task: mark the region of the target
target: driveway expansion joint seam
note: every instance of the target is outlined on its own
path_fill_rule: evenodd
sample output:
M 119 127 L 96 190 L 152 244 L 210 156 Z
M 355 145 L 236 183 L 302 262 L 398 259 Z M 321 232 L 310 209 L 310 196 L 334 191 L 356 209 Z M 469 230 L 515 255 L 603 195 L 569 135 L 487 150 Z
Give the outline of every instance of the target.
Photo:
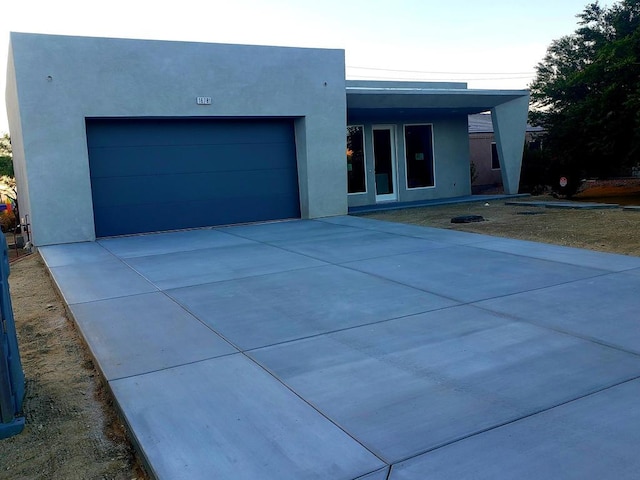
M 304 336 L 260 346 L 243 349 L 238 348 L 241 353 L 247 353 L 259 350 L 288 344 L 296 342 L 344 332 L 353 330 L 365 327 L 377 325 L 398 320 L 401 320 L 417 316 L 459 307 L 463 305 L 451 305 L 437 308 L 399 316 L 365 323 L 314 334 Z
M 425 450 L 393 462 L 391 466 L 410 460 L 442 448 L 450 446 L 454 444 L 486 433 L 545 413 L 555 409 L 572 403 L 598 394 L 625 384 L 640 380 L 640 375 L 638 375 L 581 395 L 579 396 L 516 418 L 480 430 L 460 437 L 454 440 L 448 441 Z
M 396 253 L 393 254 L 362 258 L 355 260 L 349 260 L 342 262 L 333 262 L 315 256 L 289 249 L 284 246 L 272 243 L 272 241 L 264 240 L 257 240 L 230 233 L 244 239 L 248 239 L 260 244 L 281 250 L 290 253 L 314 260 L 323 262 L 329 265 L 339 266 L 356 261 L 372 260 L 380 258 L 384 258 L 396 255 L 416 253 L 426 250 L 430 250 L 444 248 L 450 248 L 458 245 L 449 245 L 445 244 L 432 246 L 433 247 L 427 249 L 421 248 L 414 250 L 409 250 L 400 254 Z M 382 233 L 395 236 L 428 241 L 435 243 L 439 243 L 439 242 L 425 238 L 411 236 L 379 230 L 365 228 L 358 226 L 343 226 L 347 228 L 363 231 L 370 231 L 378 233 Z M 313 219 L 308 221 L 333 225 L 342 226 L 338 224 L 334 224 Z
M 209 285 L 246 279 L 257 278 L 280 274 L 326 267 L 333 265 L 325 261 L 325 265 L 304 266 L 281 270 L 251 275 L 220 279 L 220 280 L 207 281 L 190 285 L 185 285 L 166 288 L 162 288 L 151 282 L 153 286 L 162 292 L 167 292 L 175 290 L 191 288 L 200 286 Z
M 165 367 L 150 370 L 136 374 L 126 375 L 119 377 L 109 379 L 108 380 L 104 374 L 103 376 L 107 382 L 113 382 L 122 380 L 127 379 L 139 377 L 160 372 L 167 371 L 174 369 L 197 364 L 217 359 L 231 356 L 240 354 L 243 352 L 237 351 L 236 352 L 232 352 L 213 356 L 205 358 L 182 363 Z
M 353 262 L 346 262 L 342 264 L 335 265 L 335 266 L 347 269 L 362 274 L 368 275 L 374 278 L 376 278 L 407 288 L 420 292 L 425 293 L 454 302 L 459 305 L 463 305 L 466 303 L 458 299 L 424 289 L 418 287 L 414 285 L 412 285 L 374 273 L 370 272 L 365 272 L 356 268 L 349 266 L 349 263 L 354 263 L 358 261 Z
M 475 304 L 481 302 L 499 299 L 521 294 L 543 290 L 550 288 L 554 288 L 584 281 L 618 274 L 624 272 L 608 272 L 608 271 L 593 276 L 589 276 L 567 281 L 531 288 L 502 295 L 498 295 L 490 297 L 464 302 L 465 305 Z M 460 300 L 452 299 L 460 302 Z
M 472 236 L 477 235 L 485 237 L 489 235 L 437 227 L 425 225 L 419 225 L 401 222 L 397 222 L 386 220 L 368 219 L 392 225 L 403 225 L 425 229 L 432 229 L 440 231 L 451 232 Z M 397 232 L 390 232 L 380 228 L 376 228 L 372 226 L 350 226 L 353 228 L 358 228 L 363 230 L 381 233 L 387 233 L 407 238 L 420 239 L 439 243 L 443 240 Z M 461 246 L 472 245 L 490 240 L 483 239 L 481 240 L 474 240 L 461 244 L 455 243 L 445 246 Z M 333 225 L 340 225 L 321 219 L 317 219 L 317 221 Z M 356 218 L 367 218 L 360 215 L 347 215 Z
M 349 264 L 358 262 L 361 260 L 357 260 L 335 265 L 362 273 L 407 287 L 444 298 L 448 300 L 454 301 L 462 305 L 472 304 L 478 302 L 492 300 L 509 296 L 551 288 L 583 281 L 621 273 L 621 272 L 604 271 L 600 269 L 593 269 L 602 272 L 592 276 L 588 276 L 577 279 L 527 289 L 512 293 L 468 301 L 462 300 L 439 293 L 424 289 L 377 274 L 369 272 L 364 272 L 356 268 L 349 266 Z M 390 255 L 388 257 L 404 255 L 402 254 Z M 377 257 L 380 258 L 388 258 L 386 257 Z M 556 263 L 549 260 L 548 262 Z
M 569 336 L 601 346 L 612 349 L 635 356 L 640 357 L 640 351 L 629 350 L 621 346 L 606 342 L 593 337 L 549 325 L 525 318 L 516 314 L 510 314 L 493 310 L 489 307 L 480 305 L 481 302 L 494 299 L 487 299 L 466 304 L 466 305 L 477 308 L 498 317 L 515 322 L 522 323 L 545 329 L 553 332 Z M 514 295 L 519 295 L 519 293 L 515 293 Z M 511 295 L 497 298 L 503 298 Z
M 391 466 L 391 463 L 382 458 L 382 457 L 371 450 L 352 434 L 329 417 L 317 407 L 308 401 L 299 394 L 291 387 L 266 367 L 261 364 L 245 352 L 240 352 L 243 356 L 271 377 L 294 395 L 301 401 L 303 402 L 350 438 L 368 452 L 387 466 Z
M 461 245 L 472 248 L 518 257 L 531 259 L 546 262 L 576 267 L 586 268 L 603 271 L 606 274 L 621 273 L 626 271 L 633 270 L 640 267 L 631 267 L 620 270 L 608 270 L 603 268 L 587 266 L 560 260 L 561 259 L 552 259 L 512 252 L 482 247 L 482 244 L 494 242 L 497 240 L 513 240 L 507 237 L 495 237 L 495 240 L 484 240 L 473 244 Z M 563 245 L 551 244 L 547 244 L 540 242 L 532 242 L 534 243 L 540 243 L 547 246 L 554 247 L 564 248 L 578 251 L 585 250 L 592 253 L 606 255 L 626 256 L 620 254 L 582 249 L 574 247 L 570 247 Z M 530 240 L 517 240 L 515 241 L 530 242 Z
M 164 293 L 158 289 L 153 283 L 152 285 L 157 289 L 156 291 L 146 292 L 141 292 L 124 295 L 112 296 L 90 300 L 80 301 L 67 304 L 70 307 L 77 305 L 82 305 L 101 302 L 126 298 L 135 297 L 152 294 L 159 293 Z

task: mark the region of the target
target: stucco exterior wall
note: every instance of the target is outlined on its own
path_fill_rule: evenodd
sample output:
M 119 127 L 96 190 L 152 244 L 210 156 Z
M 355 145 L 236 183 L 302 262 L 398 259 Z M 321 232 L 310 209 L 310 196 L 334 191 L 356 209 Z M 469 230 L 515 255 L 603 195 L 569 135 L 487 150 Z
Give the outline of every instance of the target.
M 492 152 L 491 145 L 497 141 L 494 134 L 488 133 L 472 133 L 469 135 L 470 151 L 470 161 L 474 163 L 476 167 L 477 177 L 471 186 L 476 187 L 481 191 L 483 188 L 496 187 L 502 187 L 503 182 L 501 169 L 492 169 Z M 525 132 L 525 145 L 529 144 L 538 138 L 539 133 L 535 132 Z
M 376 204 L 372 126 L 377 125 L 391 125 L 395 126 L 396 146 L 396 162 L 398 197 L 397 202 L 407 202 L 471 195 L 469 160 L 469 140 L 466 114 L 453 117 L 445 117 L 435 116 L 416 119 L 399 120 L 391 117 L 386 122 L 378 118 L 374 121 L 361 118 L 350 120 L 349 125 L 364 125 L 367 193 L 349 194 L 349 206 L 353 207 Z M 435 179 L 433 187 L 407 188 L 405 152 L 404 125 L 431 124 L 433 129 L 434 171 Z
M 470 161 L 474 163 L 476 170 L 477 177 L 473 183 L 473 186 L 502 186 L 502 175 L 500 169 L 492 169 L 492 149 L 491 145 L 496 141 L 493 133 L 474 133 L 470 135 Z
M 12 33 L 8 70 L 7 104 L 22 206 L 30 216 L 35 245 L 95 240 L 85 123 L 86 117 L 295 117 L 302 217 L 309 218 L 342 214 L 347 212 L 344 127 L 346 114 L 344 50 L 332 50 L 117 39 Z M 211 105 L 196 105 L 197 96 L 212 96 Z

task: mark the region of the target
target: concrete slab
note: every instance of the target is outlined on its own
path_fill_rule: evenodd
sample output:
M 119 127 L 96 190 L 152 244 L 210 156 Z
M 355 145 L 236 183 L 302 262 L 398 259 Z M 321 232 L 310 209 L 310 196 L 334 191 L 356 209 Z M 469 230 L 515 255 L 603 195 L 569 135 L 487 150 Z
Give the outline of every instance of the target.
M 529 324 L 515 322 L 469 306 L 460 306 L 252 351 L 250 355 L 295 391 L 388 463 L 394 463 L 485 430 L 516 420 L 633 378 L 640 376 L 640 357 Z
M 338 264 L 358 260 L 374 258 L 396 254 L 421 251 L 448 246 L 447 244 L 414 237 L 403 236 L 367 230 L 356 230 L 352 232 L 327 235 L 302 239 L 275 241 L 271 243 L 284 249 L 328 262 Z
M 613 204 L 589 202 L 567 201 L 507 201 L 504 205 L 523 206 L 531 207 L 529 206 L 564 209 L 616 209 L 620 207 L 618 204 Z
M 535 207 L 539 207 L 544 208 L 548 204 L 552 202 L 546 201 L 537 201 L 533 200 L 529 201 L 525 200 L 524 201 L 520 200 L 510 200 L 504 202 L 505 205 L 510 206 L 516 206 Z
M 83 242 L 77 243 L 45 246 L 38 249 L 48 268 L 70 265 L 115 260 L 115 258 L 112 254 L 97 243 L 93 242 Z
M 590 250 L 526 241 L 492 237 L 487 241 L 474 243 L 474 247 L 486 249 L 534 258 L 610 271 L 622 271 L 640 267 L 640 257 L 636 257 L 600 252 Z
M 251 243 L 250 241 L 226 234 L 218 229 L 210 229 L 203 229 L 122 237 L 101 239 L 97 242 L 120 258 L 127 258 L 189 251 L 226 246 L 231 246 Z
M 598 478 L 624 478 L 628 471 L 636 472 L 637 388 L 594 404 L 582 402 L 621 388 L 620 384 L 640 377 L 640 335 L 636 323 L 640 274 L 639 259 L 355 217 L 337 217 L 103 240 L 97 243 L 55 246 L 41 249 L 51 272 L 109 382 L 140 449 L 158 478 L 219 478 L 387 480 L 388 465 L 394 462 L 391 478 L 468 478 L 486 470 L 489 478 L 569 478 L 568 470 L 585 479 L 593 471 Z M 332 262 L 355 258 L 368 250 L 378 257 L 335 265 L 307 256 L 314 254 Z M 237 353 L 216 335 L 223 335 L 246 351 Z
M 233 246 L 229 246 L 188 251 L 162 255 L 142 256 L 126 259 L 127 264 L 161 289 L 177 288 L 182 287 L 291 270 L 325 265 L 325 262 L 282 250 L 278 248 L 258 243 L 253 243 Z
M 453 246 L 433 250 L 360 261 L 344 264 L 351 268 L 372 274 L 462 302 L 471 302 L 564 283 L 600 275 L 606 272 L 597 269 L 561 264 L 466 246 Z
M 237 352 L 234 348 L 196 318 L 189 314 L 163 293 L 153 293 L 79 304 L 70 307 L 74 317 L 91 351 L 106 379 L 109 380 L 141 374 Z
M 364 216 L 344 215 L 342 216 L 335 216 L 316 219 L 316 221 L 329 224 L 350 226 L 363 229 L 376 229 L 377 223 L 382 223 L 396 225 L 391 222 L 383 222 Z
M 634 268 L 636 269 L 626 270 L 625 269 L 625 273 L 631 274 L 634 275 L 640 275 L 640 268 Z
M 549 327 L 640 354 L 640 283 L 640 275 L 633 275 L 625 273 L 615 273 L 565 284 L 485 301 L 477 304 L 483 308 Z
M 455 302 L 383 279 L 337 266 L 325 266 L 247 278 L 166 291 L 170 295 L 191 312 L 237 346 L 244 350 L 413 314 L 455 305 Z
M 640 397 L 640 381 L 635 380 L 578 400 L 500 428 L 486 432 L 393 466 L 389 480 L 423 480 L 427 478 L 436 478 L 442 480 L 456 480 L 470 478 L 481 480 L 505 480 L 509 479 L 536 480 L 541 478 L 574 480 L 614 478 L 620 480 L 636 479 L 640 470 L 640 457 L 637 453 L 640 442 L 640 409 L 637 402 Z
M 615 209 L 620 208 L 618 204 L 592 203 L 584 202 L 551 202 L 544 207 L 546 208 L 569 209 Z
M 245 225 L 224 227 L 219 230 L 230 234 L 260 242 L 269 243 L 282 241 L 305 240 L 309 240 L 316 237 L 322 237 L 351 232 L 357 232 L 358 228 L 353 228 L 348 225 L 334 224 L 330 224 L 314 220 L 297 220 L 293 221 L 272 222 L 254 225 Z
M 51 273 L 66 302 L 70 304 L 101 300 L 157 291 L 156 287 L 116 258 L 111 260 L 82 263 L 76 263 L 50 268 Z
M 123 412 L 156 477 L 160 479 L 278 479 L 282 480 L 317 479 L 350 480 L 384 468 L 385 464 L 267 373 L 240 353 L 180 367 L 113 381 L 111 386 Z
M 385 468 L 356 479 L 354 480 L 388 480 L 389 472 L 390 474 L 390 469 L 389 467 L 385 467 Z
M 476 194 L 458 197 L 437 199 L 413 201 L 409 202 L 388 202 L 370 205 L 351 207 L 348 209 L 350 214 L 356 214 L 360 213 L 413 208 L 417 208 L 442 205 L 496 201 L 503 199 L 529 197 L 529 194 L 509 194 L 487 195 Z
M 364 217 L 359 217 L 345 216 L 343 217 L 334 217 L 324 218 L 318 221 L 329 223 L 342 224 L 357 227 L 363 229 L 370 230 L 398 235 L 425 239 L 440 243 L 445 243 L 457 245 L 467 245 L 485 241 L 494 238 L 490 236 L 465 232 L 427 227 L 376 220 Z

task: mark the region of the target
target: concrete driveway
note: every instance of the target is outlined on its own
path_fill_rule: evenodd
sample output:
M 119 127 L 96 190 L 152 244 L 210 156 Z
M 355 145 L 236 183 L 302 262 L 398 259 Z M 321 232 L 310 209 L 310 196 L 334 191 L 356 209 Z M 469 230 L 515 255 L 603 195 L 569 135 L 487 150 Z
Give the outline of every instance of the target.
M 640 258 L 623 256 L 352 217 L 337 217 L 105 239 L 95 242 L 42 247 L 41 252 L 119 406 L 152 473 L 160 479 L 295 479 L 366 480 L 595 478 L 637 479 L 640 465 Z

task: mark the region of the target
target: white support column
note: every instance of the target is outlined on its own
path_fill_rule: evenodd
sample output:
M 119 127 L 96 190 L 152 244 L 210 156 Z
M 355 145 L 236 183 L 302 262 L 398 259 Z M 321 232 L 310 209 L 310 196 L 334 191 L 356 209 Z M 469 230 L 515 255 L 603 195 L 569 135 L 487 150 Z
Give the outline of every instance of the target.
M 518 193 L 523 151 L 527 121 L 529 101 L 529 94 L 497 106 L 492 109 L 492 119 L 496 141 L 496 144 L 505 193 L 513 194 Z

